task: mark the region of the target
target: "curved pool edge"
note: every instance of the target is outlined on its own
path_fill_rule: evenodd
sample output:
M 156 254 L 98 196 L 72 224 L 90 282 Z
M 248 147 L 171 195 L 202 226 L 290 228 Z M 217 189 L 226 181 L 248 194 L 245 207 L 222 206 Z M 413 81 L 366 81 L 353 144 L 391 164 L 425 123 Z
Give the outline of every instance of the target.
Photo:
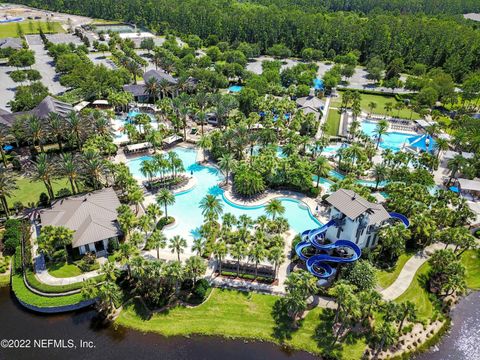
M 311 219 L 320 226 L 324 225 L 319 219 L 314 216 L 311 208 L 309 204 L 301 199 L 294 198 L 285 194 L 276 194 L 271 191 L 266 191 L 267 196 L 263 199 L 261 199 L 261 202 L 256 204 L 248 205 L 240 203 L 231 197 L 231 192 L 227 190 L 223 190 L 222 195 L 222 199 L 228 204 L 233 207 L 240 209 L 248 210 L 255 209 L 259 209 L 265 207 L 270 200 L 275 199 L 283 201 L 288 201 L 296 203 L 300 205 L 304 205 Z M 289 193 L 304 198 L 305 196 L 300 193 L 290 191 Z M 267 199 L 268 195 L 273 193 L 274 195 L 271 197 Z

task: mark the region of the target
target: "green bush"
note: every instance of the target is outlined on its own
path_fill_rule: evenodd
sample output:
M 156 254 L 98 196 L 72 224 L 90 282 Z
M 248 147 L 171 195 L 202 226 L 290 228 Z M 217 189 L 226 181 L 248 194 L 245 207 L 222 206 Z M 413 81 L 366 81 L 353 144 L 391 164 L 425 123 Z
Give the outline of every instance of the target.
M 13 255 L 16 249 L 20 244 L 21 239 L 22 235 L 21 230 L 21 222 L 16 219 L 10 219 L 5 222 L 5 230 L 3 234 L 3 242 L 4 248 L 3 252 L 7 255 Z
M 158 221 L 157 226 L 158 229 L 162 229 L 166 226 L 173 223 L 175 221 L 174 217 L 170 216 L 168 218 L 164 217 L 163 217 Z
M 211 287 L 209 283 L 206 279 L 200 279 L 195 285 L 193 290 L 192 293 L 195 297 L 202 300 L 203 301 L 206 297 L 207 294 Z

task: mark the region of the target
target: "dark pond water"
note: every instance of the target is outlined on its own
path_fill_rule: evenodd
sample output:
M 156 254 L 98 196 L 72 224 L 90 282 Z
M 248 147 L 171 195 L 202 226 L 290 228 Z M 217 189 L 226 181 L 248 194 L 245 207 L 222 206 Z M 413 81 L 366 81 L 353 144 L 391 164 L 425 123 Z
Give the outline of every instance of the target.
M 40 315 L 26 310 L 18 304 L 7 288 L 0 288 L 0 345 L 2 339 L 31 339 L 31 349 L 8 349 L 0 348 L 0 360 L 61 360 L 88 360 L 92 359 L 113 360 L 159 359 L 164 360 L 211 360 L 220 359 L 224 360 L 269 359 L 312 360 L 317 358 L 305 352 L 297 352 L 289 353 L 285 352 L 279 347 L 269 343 L 255 342 L 231 341 L 214 337 L 194 337 L 190 338 L 178 337 L 165 338 L 156 334 L 146 334 L 120 327 L 116 329 L 112 327 L 105 328 L 95 326 L 95 312 L 91 310 L 80 311 L 73 313 L 58 315 Z M 72 339 L 77 349 L 59 348 L 42 349 L 32 347 L 35 339 L 43 339 L 64 340 L 65 346 L 69 346 L 68 340 Z M 80 348 L 79 340 L 93 343 L 95 348 Z
M 165 338 L 156 334 L 145 334 L 121 327 L 103 327 L 95 325 L 95 311 L 87 310 L 59 315 L 40 315 L 26 310 L 18 304 L 7 288 L 0 288 L 0 339 L 30 340 L 31 349 L 5 349 L 0 347 L 0 360 L 28 360 L 33 359 L 60 360 L 88 360 L 92 359 L 113 360 L 157 359 L 166 360 L 172 359 L 179 360 L 242 360 L 267 359 L 312 360 L 317 358 L 307 353 L 301 352 L 289 353 L 270 343 L 234 341 L 213 337 L 194 337 L 190 338 L 178 337 Z M 480 292 L 476 292 L 465 298 L 456 308 L 453 313 L 453 325 L 450 332 L 440 344 L 429 352 L 418 356 L 416 360 L 480 360 Z M 38 346 L 49 346 L 43 343 L 34 348 L 33 340 L 64 340 L 65 346 L 69 346 L 69 339 L 73 340 L 74 349 L 64 348 L 39 348 Z M 80 340 L 93 343 L 94 348 L 80 348 Z
M 452 314 L 452 326 L 449 333 L 445 336 L 441 343 L 434 347 L 427 353 L 422 354 L 416 357 L 416 360 L 480 360 L 480 292 L 475 292 L 466 297 L 457 305 Z

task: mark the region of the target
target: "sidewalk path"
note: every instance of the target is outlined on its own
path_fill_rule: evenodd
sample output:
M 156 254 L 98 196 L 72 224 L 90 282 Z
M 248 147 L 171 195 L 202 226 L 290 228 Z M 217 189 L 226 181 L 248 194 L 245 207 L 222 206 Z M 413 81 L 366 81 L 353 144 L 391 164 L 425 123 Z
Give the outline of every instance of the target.
M 388 287 L 380 292 L 384 300 L 394 300 L 403 294 L 408 288 L 414 279 L 415 275 L 418 270 L 429 258 L 432 253 L 437 250 L 444 248 L 444 244 L 436 243 L 427 247 L 423 250 L 418 252 L 407 261 L 401 271 L 396 280 Z

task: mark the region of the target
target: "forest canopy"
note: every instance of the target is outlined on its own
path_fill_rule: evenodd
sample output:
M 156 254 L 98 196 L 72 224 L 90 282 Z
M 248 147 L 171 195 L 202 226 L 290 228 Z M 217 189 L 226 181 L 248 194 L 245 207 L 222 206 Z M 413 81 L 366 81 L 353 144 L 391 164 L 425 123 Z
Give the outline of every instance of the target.
M 241 42 L 256 43 L 262 52 L 276 44 L 283 44 L 297 56 L 306 48 L 318 49 L 328 59 L 354 51 L 360 52 L 360 62 L 365 63 L 374 57 L 380 57 L 385 64 L 400 57 L 407 68 L 419 63 L 424 64 L 431 68 L 441 67 L 457 81 L 461 81 L 465 75 L 480 68 L 480 33 L 475 23 L 464 20 L 459 16 L 426 16 L 415 12 L 435 13 L 434 9 L 450 9 L 443 12 L 452 14 L 473 10 L 480 7 L 479 1 L 470 0 L 427 0 L 387 1 L 359 0 L 346 2 L 338 0 L 316 1 L 299 0 L 292 3 L 287 0 L 256 0 L 249 2 L 241 2 L 233 0 L 157 0 L 153 1 L 135 0 L 25 0 L 16 2 L 98 18 L 132 22 L 158 33 L 173 32 L 180 34 L 194 34 L 203 39 L 215 39 L 235 44 Z M 325 10 L 356 10 L 369 13 L 374 3 L 376 10 L 367 15 L 357 12 L 329 12 Z M 392 12 L 381 9 L 396 10 Z

